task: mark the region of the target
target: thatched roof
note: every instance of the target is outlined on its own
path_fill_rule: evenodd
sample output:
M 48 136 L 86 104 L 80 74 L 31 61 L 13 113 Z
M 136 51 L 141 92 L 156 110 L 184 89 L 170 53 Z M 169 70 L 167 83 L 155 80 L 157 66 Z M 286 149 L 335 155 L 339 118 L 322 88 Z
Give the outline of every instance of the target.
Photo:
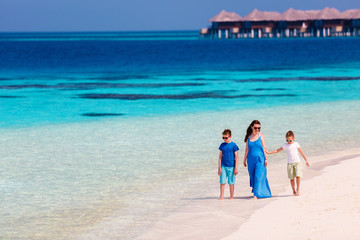
M 347 10 L 342 13 L 341 14 L 343 19 L 360 19 L 360 9 L 349 9 L 351 10 Z
M 243 18 L 243 20 L 248 21 L 273 21 L 279 18 L 280 17 L 280 13 L 278 12 L 274 12 L 260 11 L 256 9 L 254 9 L 254 10 Z
M 338 19 L 342 19 L 342 13 L 336 9 L 335 8 L 331 8 L 325 7 L 324 9 L 320 10 L 307 10 L 305 11 L 289 9 L 281 15 L 288 15 L 288 19 L 283 19 L 287 21 L 306 20 L 327 20 Z
M 243 18 L 239 15 L 233 12 L 228 12 L 224 10 L 223 10 L 215 16 L 208 21 L 213 22 L 232 22 L 241 21 L 242 19 Z
M 300 10 L 295 10 L 291 8 L 287 10 L 281 14 L 277 12 L 260 11 L 257 9 L 255 9 L 250 13 L 243 18 L 237 14 L 233 12 L 228 12 L 223 10 L 218 14 L 214 17 L 209 20 L 211 22 L 228 22 L 251 21 L 295 21 L 318 20 L 322 20 L 345 19 L 360 19 L 360 9 L 355 9 L 347 10 L 342 13 L 334 8 L 330 8 L 326 7 L 321 10 L 308 10 L 304 11 Z
M 317 19 L 318 14 L 319 16 L 320 10 L 305 10 L 304 13 L 306 14 L 307 18 L 304 20 L 313 20 Z
M 327 20 L 337 19 L 341 19 L 342 17 L 342 16 L 341 12 L 334 8 L 330 8 L 326 7 L 320 11 L 316 16 L 316 19 Z
M 299 10 L 295 10 L 291 8 L 284 12 L 283 12 L 277 20 L 282 21 L 300 21 L 308 19 L 309 17 L 306 13 L 305 11 Z

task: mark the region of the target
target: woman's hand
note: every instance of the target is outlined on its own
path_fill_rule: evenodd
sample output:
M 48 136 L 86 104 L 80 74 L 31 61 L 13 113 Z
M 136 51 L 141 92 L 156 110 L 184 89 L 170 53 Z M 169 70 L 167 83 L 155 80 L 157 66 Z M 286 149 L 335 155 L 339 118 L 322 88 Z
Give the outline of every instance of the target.
M 265 159 L 265 167 L 267 167 L 268 161 L 269 160 Z
M 247 166 L 247 164 L 245 159 L 243 163 L 246 168 Z

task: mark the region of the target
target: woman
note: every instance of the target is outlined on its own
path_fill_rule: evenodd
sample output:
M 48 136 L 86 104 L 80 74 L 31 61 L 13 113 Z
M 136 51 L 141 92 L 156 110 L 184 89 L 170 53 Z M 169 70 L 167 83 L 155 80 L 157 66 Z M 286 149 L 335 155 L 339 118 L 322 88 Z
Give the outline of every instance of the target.
M 266 198 L 271 197 L 271 193 L 268 182 L 267 177 L 267 156 L 265 153 L 266 148 L 264 134 L 260 133 L 261 125 L 258 120 L 254 120 L 248 128 L 244 141 L 246 143 L 246 147 L 244 159 L 244 167 L 248 166 L 248 170 L 250 178 L 250 185 L 255 199 L 260 198 Z

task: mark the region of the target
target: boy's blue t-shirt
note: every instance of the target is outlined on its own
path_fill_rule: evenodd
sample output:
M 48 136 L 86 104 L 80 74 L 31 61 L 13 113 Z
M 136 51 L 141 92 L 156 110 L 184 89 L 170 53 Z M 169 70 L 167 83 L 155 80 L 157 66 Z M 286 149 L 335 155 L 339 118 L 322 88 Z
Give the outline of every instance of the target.
M 220 145 L 219 150 L 222 151 L 222 158 L 221 165 L 227 167 L 235 167 L 235 152 L 239 150 L 238 146 L 234 142 L 226 143 L 224 142 Z

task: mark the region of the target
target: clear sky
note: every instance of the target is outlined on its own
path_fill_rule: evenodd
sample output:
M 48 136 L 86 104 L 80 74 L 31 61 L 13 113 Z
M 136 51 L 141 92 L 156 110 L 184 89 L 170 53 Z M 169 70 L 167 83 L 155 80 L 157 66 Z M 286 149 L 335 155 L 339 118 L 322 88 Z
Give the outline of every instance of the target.
M 281 13 L 290 8 L 305 10 L 321 9 L 327 6 L 336 8 L 341 11 L 348 9 L 360 9 L 360 0 L 240 0 L 123 0 L 0 0 L 0 32 L 32 32 L 53 31 L 57 32 L 62 31 L 136 31 L 143 30 L 147 31 L 156 30 L 197 30 L 210 25 L 208 20 L 224 9 L 230 12 L 235 12 L 243 17 L 256 8 L 263 11 L 278 11 Z

